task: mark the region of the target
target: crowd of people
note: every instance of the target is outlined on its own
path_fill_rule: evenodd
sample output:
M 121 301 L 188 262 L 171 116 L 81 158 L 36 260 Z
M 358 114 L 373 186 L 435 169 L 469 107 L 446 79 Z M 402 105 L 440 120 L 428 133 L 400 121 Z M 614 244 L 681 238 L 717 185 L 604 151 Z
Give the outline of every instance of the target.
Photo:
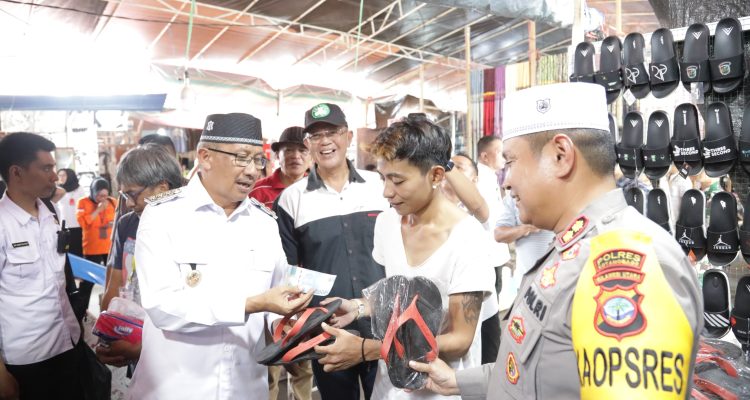
M 344 113 L 336 104 L 320 103 L 306 111 L 303 125 L 287 128 L 271 147 L 280 166 L 268 174 L 260 119 L 245 113 L 208 115 L 196 151 L 196 173 L 186 181 L 171 145 L 160 137 L 145 140 L 122 156 L 116 169 L 117 197 L 106 180 L 96 178 L 86 192 L 71 169 L 55 170 L 54 143 L 34 133 L 12 133 L 0 139 L 0 174 L 8 189 L 0 202 L 0 399 L 85 399 L 91 390 L 80 321 L 90 301 L 91 283 L 81 282 L 75 297 L 67 289 L 66 252 L 107 266 L 107 284 L 99 305 L 106 311 L 115 297 L 128 298 L 146 310 L 141 344 L 114 340 L 96 346 L 97 359 L 111 366 L 129 368 L 128 399 L 277 399 L 281 372 L 285 367 L 295 399 L 311 399 L 313 384 L 323 399 L 461 398 L 496 399 L 660 398 L 667 393 L 687 399 L 702 321 L 702 302 L 694 270 L 673 237 L 627 205 L 615 179 L 614 139 L 610 133 L 604 89 L 596 84 L 571 83 L 534 87 L 508 95 L 504 102 L 503 137 L 483 137 L 477 144 L 477 156 L 454 154 L 450 135 L 423 114 L 411 114 L 382 130 L 368 148 L 377 161 L 373 170 L 358 169 L 345 155 L 354 138 Z M 436 339 L 437 360 L 407 363 L 427 379 L 424 388 L 406 392 L 393 385 L 371 319 L 380 305 L 369 302 L 362 292 L 392 276 L 423 277 L 434 283 L 440 293 L 444 318 Z M 334 314 L 320 328 L 335 341 L 315 347 L 316 359 L 277 367 L 259 365 L 257 355 L 269 342 L 279 318 L 341 301 Z M 322 297 L 283 282 L 291 265 L 337 276 L 328 295 Z M 509 243 L 515 247 L 515 277 L 503 282 L 501 268 L 510 261 Z M 505 290 L 519 293 L 507 306 L 498 305 L 498 293 Z

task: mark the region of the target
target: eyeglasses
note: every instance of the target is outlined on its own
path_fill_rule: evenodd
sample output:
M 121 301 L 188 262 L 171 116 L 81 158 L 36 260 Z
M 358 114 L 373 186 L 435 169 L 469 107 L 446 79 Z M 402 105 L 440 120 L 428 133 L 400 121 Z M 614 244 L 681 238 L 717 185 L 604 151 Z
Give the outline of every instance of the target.
M 119 190 L 119 194 L 127 200 L 131 200 L 136 203 L 136 200 L 140 195 L 143 192 L 148 188 L 145 187 L 135 192 L 131 191 L 124 192 Z
M 259 154 L 253 157 L 244 157 L 236 153 L 229 152 L 217 149 L 211 148 L 206 148 L 209 150 L 220 153 L 232 156 L 234 157 L 233 160 L 235 166 L 245 168 L 252 162 L 256 168 L 260 169 L 264 168 L 269 160 Z
M 334 139 L 338 137 L 347 130 L 344 128 L 337 128 L 339 129 L 328 130 L 324 130 L 318 131 L 314 133 L 308 133 L 304 138 L 314 143 L 320 142 L 324 137 L 328 139 Z

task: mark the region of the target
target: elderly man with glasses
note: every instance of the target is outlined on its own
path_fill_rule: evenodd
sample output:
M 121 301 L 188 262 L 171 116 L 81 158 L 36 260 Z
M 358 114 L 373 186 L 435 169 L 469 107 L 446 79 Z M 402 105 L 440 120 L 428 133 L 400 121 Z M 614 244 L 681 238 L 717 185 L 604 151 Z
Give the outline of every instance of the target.
M 320 103 L 305 113 L 305 139 L 314 163 L 309 175 L 286 188 L 279 198 L 276 209 L 283 246 L 289 263 L 337 276 L 329 297 L 359 298 L 362 290 L 385 276 L 383 267 L 375 263 L 372 257 L 374 228 L 377 215 L 389 206 L 382 196 L 383 188 L 382 182 L 376 172 L 357 170 L 345 155 L 352 142 L 353 134 L 349 131 L 344 112 L 336 104 Z M 313 361 L 313 371 L 322 399 L 359 399 L 361 381 L 365 396 L 369 398 L 374 382 L 377 366 L 376 362 L 363 363 L 344 371 L 325 373 L 319 362 Z M 362 318 L 346 328 L 356 330 L 364 337 L 371 337 L 370 321 Z M 317 305 L 322 298 L 315 297 L 312 304 Z
M 129 399 L 186 399 L 219 400 L 260 398 L 268 396 L 267 368 L 257 363 L 255 355 L 264 345 L 264 320 L 268 313 L 287 315 L 301 310 L 311 301 L 312 293 L 304 294 L 297 288 L 279 285 L 287 266 L 279 236 L 275 233 L 274 213 L 247 196 L 267 161 L 263 156 L 260 120 L 248 114 L 233 113 L 208 115 L 197 150 L 199 171 L 184 188 L 172 190 L 150 198 L 141 218 L 135 250 L 135 259 L 142 304 L 148 315 L 144 322 L 142 350 L 128 393 Z

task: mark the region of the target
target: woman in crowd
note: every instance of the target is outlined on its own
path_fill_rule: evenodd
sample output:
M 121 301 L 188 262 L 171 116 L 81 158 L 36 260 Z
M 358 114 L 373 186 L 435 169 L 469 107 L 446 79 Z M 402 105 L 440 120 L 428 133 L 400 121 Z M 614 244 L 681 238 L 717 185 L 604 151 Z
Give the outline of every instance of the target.
M 481 365 L 481 344 L 478 327 L 482 301 L 492 290 L 494 279 L 487 249 L 489 242 L 487 235 L 479 222 L 446 198 L 439 186 L 447 179 L 454 188 L 470 188 L 474 185 L 459 171 L 453 170 L 450 162 L 451 146 L 449 135 L 422 115 L 411 115 L 402 121 L 393 124 L 375 139 L 371 151 L 377 158 L 377 170 L 383 177 L 385 186 L 384 195 L 392 207 L 379 215 L 376 221 L 373 256 L 376 262 L 384 266 L 386 276 L 403 275 L 409 277 L 423 276 L 434 282 L 440 291 L 445 319 L 441 330 L 436 337 L 440 357 L 456 368 L 461 369 Z M 360 312 L 360 299 L 344 301 L 331 322 L 335 328 L 324 326 L 325 330 L 337 337 L 333 345 L 316 347 L 316 351 L 327 355 L 318 361 L 325 366 L 325 371 L 345 369 L 362 361 L 379 359 L 381 341 L 360 338 L 340 329 L 359 317 L 372 315 L 369 305 L 365 303 L 364 312 Z M 391 384 L 385 362 L 380 360 L 372 399 L 395 398 L 408 395 Z M 438 398 L 438 396 L 418 389 L 409 395 L 413 398 Z
M 79 183 L 78 177 L 74 170 L 67 168 L 58 170 L 59 184 L 65 191 L 63 197 L 59 200 L 57 204 L 60 210 L 62 219 L 65 223 L 70 232 L 70 245 L 69 252 L 75 255 L 83 256 L 82 239 L 82 229 L 76 217 L 77 205 L 78 200 L 87 196 L 87 191 Z
M 89 196 L 78 199 L 76 218 L 82 230 L 83 255 L 86 259 L 102 265 L 106 265 L 111 243 L 112 228 L 116 213 L 116 200 L 110 196 L 110 185 L 108 181 L 102 178 L 97 178 L 92 181 Z M 88 306 L 93 283 L 83 280 L 79 286 L 80 297 Z

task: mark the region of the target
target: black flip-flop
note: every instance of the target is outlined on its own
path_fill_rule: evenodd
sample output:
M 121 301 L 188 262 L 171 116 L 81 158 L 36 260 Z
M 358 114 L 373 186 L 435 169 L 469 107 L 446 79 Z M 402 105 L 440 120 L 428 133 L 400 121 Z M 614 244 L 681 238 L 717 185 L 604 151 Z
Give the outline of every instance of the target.
M 741 85 L 745 75 L 743 38 L 742 25 L 738 19 L 729 17 L 720 20 L 716 26 L 713 50 L 713 55 L 710 59 L 711 75 L 714 93 L 727 93 L 736 89 Z
M 709 105 L 705 119 L 705 137 L 702 143 L 703 148 L 704 170 L 709 177 L 719 177 L 728 174 L 733 168 L 737 160 L 738 156 L 737 144 L 734 137 L 731 116 L 729 110 L 725 104 L 721 102 L 716 102 Z
M 739 231 L 740 247 L 740 251 L 746 263 L 750 264 L 750 196 L 748 196 L 745 201 L 744 205 L 743 216 L 743 224 Z
M 654 188 L 648 193 L 646 205 L 646 216 L 663 228 L 668 232 L 671 232 L 669 221 L 669 210 L 668 197 L 662 189 L 658 188 Z
M 750 176 L 750 102 L 745 107 L 742 123 L 740 136 L 738 144 L 739 150 L 739 163 L 743 170 Z
M 737 207 L 735 197 L 730 193 L 723 191 L 717 193 L 711 198 L 709 224 L 707 231 L 707 251 L 709 262 L 714 265 L 719 266 L 729 265 L 736 257 L 739 249 L 739 243 L 737 223 Z
M 665 28 L 655 30 L 651 38 L 651 53 L 650 74 L 651 88 L 653 95 L 657 98 L 664 98 L 676 88 L 680 79 L 679 65 L 675 53 L 673 36 L 670 30 Z
M 644 53 L 645 41 L 643 37 L 640 33 L 630 33 L 625 38 L 623 43 L 624 73 L 624 84 L 638 100 L 647 96 L 650 91 L 650 85 L 649 76 L 644 63 Z
M 341 304 L 341 300 L 336 300 L 324 306 L 313 307 L 306 309 L 296 321 L 289 331 L 285 335 L 284 328 L 293 320 L 288 316 L 283 318 L 274 331 L 272 342 L 262 349 L 257 358 L 257 362 L 265 365 L 269 365 L 282 357 L 287 351 L 296 346 L 307 337 L 310 332 L 320 328 L 321 324 L 332 316 Z
M 678 169 L 682 168 L 684 164 L 687 164 L 688 176 L 697 175 L 703 167 L 701 142 L 698 121 L 697 111 L 694 105 L 689 103 L 682 103 L 675 109 L 673 121 L 673 135 L 670 143 L 673 162 Z
M 692 252 L 693 261 L 701 260 L 706 254 L 706 239 L 704 231 L 705 196 L 702 192 L 696 189 L 689 189 L 683 195 L 681 200 L 680 209 L 675 228 L 675 237 L 686 255 L 690 255 Z
M 664 176 L 668 172 L 672 162 L 670 148 L 670 129 L 668 115 L 662 111 L 655 111 L 650 115 L 647 128 L 646 143 L 642 151 L 644 172 L 649 179 L 653 180 L 657 180 Z
M 745 275 L 738 281 L 735 296 L 734 307 L 732 310 L 730 320 L 731 327 L 734 334 L 744 351 L 750 350 L 750 275 Z
M 323 331 L 322 327 L 319 327 L 306 335 L 297 345 L 291 348 L 279 359 L 267 365 L 285 365 L 298 363 L 311 360 L 316 360 L 324 357 L 325 355 L 314 351 L 315 346 L 324 346 L 329 345 L 335 342 L 335 337 Z M 358 331 L 351 330 L 346 331 L 356 336 L 360 335 Z
M 408 365 L 409 361 L 430 362 L 437 358 L 438 352 L 438 346 L 435 338 L 439 332 L 442 319 L 442 298 L 438 288 L 431 280 L 423 277 L 415 277 L 410 280 L 407 294 L 395 292 L 394 303 L 406 306 L 395 308 L 384 336 L 381 348 L 381 358 L 387 363 L 390 382 L 397 388 L 417 390 L 423 388 L 427 379 L 427 375 L 413 370 Z
M 704 329 L 702 335 L 706 337 L 716 339 L 724 336 L 730 331 L 730 300 L 729 281 L 727 276 L 723 271 L 716 269 L 710 269 L 704 272 L 703 279 L 702 291 L 704 303 Z
M 602 41 L 600 55 L 599 71 L 595 75 L 595 82 L 603 86 L 606 91 L 607 103 L 609 104 L 615 101 L 619 95 L 623 86 L 622 75 L 622 45 L 618 36 L 609 36 Z
M 609 126 L 609 130 L 613 138 L 613 140 L 616 144 L 620 139 L 619 136 L 618 127 L 615 120 L 613 115 L 610 113 L 608 113 Z
M 645 204 L 643 191 L 637 186 L 632 186 L 628 188 L 623 188 L 623 194 L 628 205 L 634 207 L 640 214 L 644 214 L 644 208 Z
M 595 50 L 593 45 L 588 42 L 581 42 L 576 47 L 574 55 L 574 60 L 573 73 L 569 78 L 570 82 L 577 82 L 594 83 L 594 58 Z
M 691 91 L 690 85 L 694 82 L 703 82 L 703 92 L 709 92 L 711 88 L 711 80 L 709 58 L 709 42 L 710 32 L 707 26 L 701 23 L 697 23 L 689 26 L 686 32 L 680 65 L 680 71 L 681 79 L 686 90 Z
M 631 178 L 636 178 L 639 173 L 643 168 L 642 154 L 643 140 L 643 118 L 639 112 L 632 111 L 626 114 L 623 124 L 623 129 L 620 142 L 615 145 L 617 158 L 617 162 L 624 176 Z

